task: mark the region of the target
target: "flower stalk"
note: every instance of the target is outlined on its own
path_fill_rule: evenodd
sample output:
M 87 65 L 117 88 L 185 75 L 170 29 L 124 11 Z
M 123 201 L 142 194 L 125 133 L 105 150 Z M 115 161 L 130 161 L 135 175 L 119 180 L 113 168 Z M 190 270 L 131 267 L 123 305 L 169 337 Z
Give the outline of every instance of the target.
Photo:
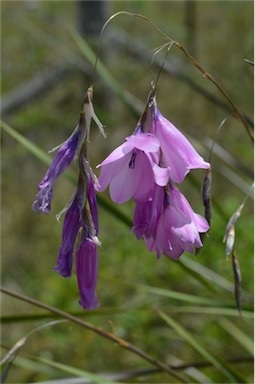
M 32 208 L 39 213 L 43 212 L 47 214 L 50 212 L 53 189 L 58 178 L 67 168 L 73 160 L 78 159 L 78 166 L 79 172 L 77 188 L 70 201 L 57 217 L 58 219 L 62 213 L 66 212 L 62 232 L 62 243 L 60 247 L 56 265 L 53 270 L 58 272 L 62 277 L 68 277 L 72 276 L 73 256 L 76 250 L 76 273 L 80 295 L 80 305 L 86 309 L 94 309 L 100 304 L 95 291 L 97 281 L 98 269 L 98 260 L 97 247 L 100 243 L 97 237 L 99 228 L 98 221 L 97 205 L 95 191 L 95 186 L 97 179 L 90 166 L 88 158 L 87 144 L 89 140 L 91 120 L 94 120 L 98 127 L 101 134 L 105 137 L 103 126 L 95 114 L 92 102 L 93 94 L 93 87 L 89 87 L 85 95 L 80 115 L 79 122 L 71 136 L 62 144 L 54 149 L 58 151 L 43 179 L 39 185 L 37 195 Z M 78 246 L 75 250 L 75 245 L 79 237 Z

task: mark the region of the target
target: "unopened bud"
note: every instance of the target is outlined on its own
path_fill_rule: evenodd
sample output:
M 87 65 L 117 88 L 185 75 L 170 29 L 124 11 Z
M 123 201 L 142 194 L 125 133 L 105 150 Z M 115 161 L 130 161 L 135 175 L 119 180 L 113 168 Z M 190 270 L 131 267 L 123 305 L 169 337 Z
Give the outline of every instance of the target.
M 203 202 L 205 209 L 205 217 L 209 224 L 211 223 L 211 191 L 212 177 L 211 168 L 209 168 L 208 170 L 207 168 L 205 175 L 202 187 L 202 196 Z
M 233 249 L 235 240 L 235 226 L 233 225 L 228 225 L 223 240 L 224 243 L 226 243 L 226 253 L 227 257 L 229 256 Z

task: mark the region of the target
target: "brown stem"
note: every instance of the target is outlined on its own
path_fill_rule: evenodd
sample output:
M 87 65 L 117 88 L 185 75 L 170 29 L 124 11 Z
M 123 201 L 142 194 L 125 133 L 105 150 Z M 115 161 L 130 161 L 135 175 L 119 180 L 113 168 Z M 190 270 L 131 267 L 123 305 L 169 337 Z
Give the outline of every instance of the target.
M 165 33 L 158 27 L 148 18 L 142 14 L 138 14 L 125 11 L 119 11 L 111 16 L 105 23 L 102 28 L 100 36 L 100 40 L 97 53 L 95 66 L 94 71 L 95 72 L 97 64 L 97 59 L 99 51 L 101 44 L 102 36 L 108 24 L 116 17 L 120 15 L 125 15 L 137 17 L 142 19 L 149 23 L 154 29 L 162 35 L 165 39 L 169 41 L 170 44 L 173 44 L 183 52 L 187 58 L 203 75 L 207 79 L 213 83 L 226 99 L 234 112 L 234 115 L 240 120 L 244 127 L 252 142 L 254 142 L 254 136 L 247 122 L 227 92 L 200 64 L 194 59 L 180 43 L 174 40 Z
M 121 347 L 130 351 L 139 356 L 143 359 L 149 362 L 160 370 L 168 373 L 183 383 L 188 383 L 188 381 L 181 375 L 176 372 L 170 367 L 164 363 L 157 360 L 132 344 L 121 338 L 113 334 L 109 333 L 102 329 L 97 327 L 90 323 L 84 321 L 79 318 L 72 315 L 49 305 L 32 298 L 10 290 L 4 287 L 0 287 L 0 291 L 3 293 L 31 304 L 45 309 L 59 316 L 67 319 L 93 332 L 98 334 L 103 337 L 117 344 Z

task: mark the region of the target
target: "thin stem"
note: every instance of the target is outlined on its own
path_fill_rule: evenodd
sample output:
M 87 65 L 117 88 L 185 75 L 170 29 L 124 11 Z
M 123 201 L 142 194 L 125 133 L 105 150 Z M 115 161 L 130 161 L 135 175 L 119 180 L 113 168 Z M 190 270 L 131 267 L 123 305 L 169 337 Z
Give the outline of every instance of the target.
M 138 348 L 134 345 L 121 338 L 93 325 L 93 324 L 86 322 L 68 313 L 32 298 L 12 291 L 4 287 L 0 287 L 1 292 L 13 297 L 31 304 L 45 309 L 61 317 L 63 317 L 109 340 L 117 344 L 121 347 L 130 351 L 139 356 L 143 359 L 149 362 L 160 370 L 168 373 L 183 383 L 189 383 L 182 375 L 180 375 L 167 365 L 157 360 L 152 356 L 147 354 Z
M 228 116 L 224 118 L 217 129 L 216 133 L 215 134 L 214 140 L 210 150 L 208 162 L 211 163 L 211 159 L 214 147 L 216 143 L 217 139 L 218 136 L 222 128 L 225 123 L 229 118 L 231 116 Z
M 230 105 L 233 111 L 235 116 L 241 121 L 248 135 L 252 142 L 254 142 L 254 136 L 246 120 L 233 101 L 230 96 L 227 92 L 213 77 L 213 76 L 204 69 L 187 51 L 181 44 L 170 37 L 154 24 L 150 19 L 145 16 L 141 14 L 124 11 L 119 11 L 111 16 L 105 23 L 102 28 L 100 35 L 95 64 L 93 78 L 94 78 L 96 70 L 99 51 L 101 47 L 102 41 L 102 37 L 105 30 L 109 23 L 115 18 L 121 15 L 125 15 L 130 16 L 137 17 L 142 19 L 149 23 L 153 28 L 167 40 L 172 44 L 173 44 L 183 52 L 187 58 L 203 75 L 207 79 L 213 83 L 220 92 L 226 99 Z

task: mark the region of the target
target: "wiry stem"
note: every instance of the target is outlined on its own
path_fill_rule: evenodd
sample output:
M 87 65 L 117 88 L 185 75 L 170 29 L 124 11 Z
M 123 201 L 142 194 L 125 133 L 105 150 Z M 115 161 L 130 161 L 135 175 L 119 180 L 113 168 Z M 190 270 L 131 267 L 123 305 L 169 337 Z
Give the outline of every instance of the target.
M 4 287 L 0 287 L 1 292 L 13 297 L 31 304 L 45 309 L 59 316 L 67 319 L 93 332 L 98 334 L 103 337 L 117 344 L 121 347 L 130 351 L 139 356 L 143 359 L 149 362 L 161 370 L 166 372 L 171 375 L 177 379 L 182 383 L 188 383 L 188 381 L 181 375 L 175 372 L 173 368 L 157 360 L 153 356 L 149 355 L 134 345 L 119 337 L 113 334 L 109 333 L 102 329 L 97 327 L 90 323 L 84 321 L 79 318 L 72 315 L 49 305 L 27 296 L 14 292 Z
M 154 24 L 150 19 L 145 16 L 141 14 L 124 11 L 119 11 L 111 16 L 105 23 L 102 28 L 100 35 L 99 43 L 97 51 L 96 60 L 94 68 L 94 72 L 93 77 L 94 78 L 96 70 L 98 57 L 102 42 L 102 37 L 105 30 L 108 24 L 115 18 L 120 15 L 124 15 L 137 17 L 142 19 L 146 21 L 159 33 L 167 40 L 178 48 L 184 53 L 187 58 L 203 75 L 207 79 L 212 82 L 226 99 L 230 105 L 233 111 L 235 116 L 241 121 L 248 135 L 252 142 L 254 142 L 254 136 L 246 120 L 233 101 L 230 96 L 227 92 L 213 77 L 213 76 L 204 69 L 187 51 L 181 44 L 170 37 Z

